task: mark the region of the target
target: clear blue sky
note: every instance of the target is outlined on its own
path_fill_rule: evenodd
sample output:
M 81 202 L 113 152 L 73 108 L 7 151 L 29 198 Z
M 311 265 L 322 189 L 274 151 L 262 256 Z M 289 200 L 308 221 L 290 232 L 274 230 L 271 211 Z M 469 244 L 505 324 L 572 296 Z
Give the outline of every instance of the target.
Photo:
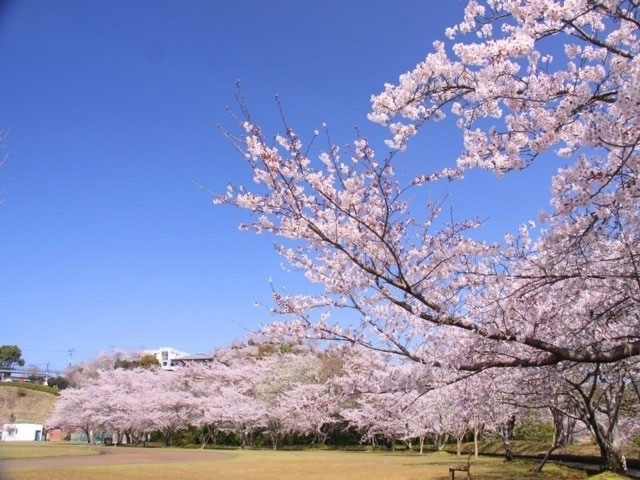
M 339 143 L 351 141 L 354 123 L 363 127 L 368 135 L 384 136 L 385 130 L 366 121 L 370 96 L 421 60 L 445 28 L 461 18 L 464 2 L 302 1 L 110 1 L 0 0 L 0 129 L 8 129 L 6 145 L 10 155 L 0 171 L 0 344 L 19 344 L 28 363 L 65 366 L 68 348 L 76 348 L 75 361 L 115 346 L 127 349 L 168 345 L 194 353 L 225 344 L 270 319 L 267 311 L 253 306 L 254 300 L 269 304 L 268 276 L 293 287 L 301 283 L 280 271 L 280 260 L 272 251 L 269 238 L 238 232 L 241 212 L 212 205 L 208 196 L 193 185 L 193 180 L 221 192 L 229 181 L 250 184 L 246 166 L 213 126 L 217 123 L 233 124 L 223 109 L 233 102 L 235 78 L 240 78 L 253 114 L 275 128 L 278 116 L 272 95 L 280 93 L 290 121 L 308 135 L 325 120 Z M 458 212 L 492 218 L 486 236 L 497 238 L 534 214 L 541 205 L 527 197 L 528 181 L 525 177 L 501 181 L 476 173 L 477 181 L 457 188 Z M 439 126 L 409 149 L 406 162 L 424 162 L 425 170 L 452 162 L 461 147 L 454 130 Z M 547 190 L 540 190 L 535 199 L 546 198 Z

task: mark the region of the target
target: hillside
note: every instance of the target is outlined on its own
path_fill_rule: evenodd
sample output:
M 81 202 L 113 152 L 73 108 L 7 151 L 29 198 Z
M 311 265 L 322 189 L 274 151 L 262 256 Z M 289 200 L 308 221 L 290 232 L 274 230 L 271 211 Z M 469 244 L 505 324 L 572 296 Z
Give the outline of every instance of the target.
M 15 387 L 8 387 L 6 388 L 0 388 L 0 422 L 4 422 L 8 420 L 11 414 L 13 414 L 17 422 L 26 422 L 43 423 L 51 413 L 57 397 L 49 393 L 31 390 Z
M 513 453 L 517 455 L 533 455 L 544 454 L 549 446 L 543 442 L 527 441 L 512 441 L 512 447 Z M 575 455 L 588 455 L 599 456 L 600 452 L 595 444 L 574 444 L 563 449 L 559 449 L 553 452 L 556 455 L 562 454 Z M 479 453 L 504 454 L 504 450 L 502 442 L 496 441 L 481 441 L 479 444 Z M 629 458 L 640 458 L 640 450 L 634 446 L 627 446 L 622 448 L 624 454 Z M 473 442 L 463 443 L 463 452 L 470 452 L 474 450 Z M 446 450 L 455 454 L 455 445 L 447 445 Z

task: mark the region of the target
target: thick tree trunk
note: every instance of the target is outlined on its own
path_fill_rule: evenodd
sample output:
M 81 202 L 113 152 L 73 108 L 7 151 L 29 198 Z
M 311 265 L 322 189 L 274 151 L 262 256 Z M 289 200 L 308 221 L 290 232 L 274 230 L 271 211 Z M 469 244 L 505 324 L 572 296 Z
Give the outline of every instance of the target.
M 619 449 L 615 448 L 611 442 L 605 439 L 597 441 L 602 457 L 604 461 L 603 468 L 619 474 L 626 474 L 627 472 L 626 458 Z
M 479 433 L 479 429 L 478 427 L 474 427 L 474 454 L 476 459 L 478 458 L 479 452 L 478 441 Z
M 603 468 L 610 471 L 621 474 L 626 474 L 627 470 L 626 459 L 622 453 L 614 446 L 613 439 L 613 429 L 609 429 L 609 436 L 598 422 L 596 413 L 591 411 L 589 415 L 589 424 L 596 441 L 600 450 L 600 453 L 603 460 Z
M 277 433 L 273 433 L 270 435 L 272 442 L 272 449 L 275 450 L 279 450 L 281 441 L 280 434 Z
M 208 438 L 207 441 L 210 440 L 213 445 L 217 445 L 217 438 L 219 431 L 219 429 L 214 425 L 207 425 L 206 428 L 207 434 L 206 434 Z
M 419 438 L 420 446 L 420 455 L 424 454 L 423 453 L 424 447 L 424 442 L 425 438 L 424 436 L 420 436 Z
M 460 434 L 456 435 L 457 449 L 457 456 L 461 456 L 462 444 L 464 439 L 464 435 L 461 436 Z
M 434 444 L 436 448 L 438 451 L 442 451 L 444 448 L 447 442 L 448 438 L 448 434 L 442 433 L 436 433 L 438 434 L 434 434 Z
M 563 440 L 561 447 L 565 447 L 571 445 L 575 443 L 575 429 L 577 421 L 575 418 L 568 418 L 567 421 L 565 437 Z

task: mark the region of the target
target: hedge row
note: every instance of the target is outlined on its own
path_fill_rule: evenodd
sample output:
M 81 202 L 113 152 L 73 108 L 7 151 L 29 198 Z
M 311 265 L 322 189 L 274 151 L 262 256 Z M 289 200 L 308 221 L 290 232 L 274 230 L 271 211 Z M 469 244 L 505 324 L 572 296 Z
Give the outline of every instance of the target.
M 11 387 L 20 388 L 39 391 L 51 394 L 57 396 L 59 395 L 59 390 L 48 386 L 28 383 L 6 382 L 0 382 L 0 387 Z

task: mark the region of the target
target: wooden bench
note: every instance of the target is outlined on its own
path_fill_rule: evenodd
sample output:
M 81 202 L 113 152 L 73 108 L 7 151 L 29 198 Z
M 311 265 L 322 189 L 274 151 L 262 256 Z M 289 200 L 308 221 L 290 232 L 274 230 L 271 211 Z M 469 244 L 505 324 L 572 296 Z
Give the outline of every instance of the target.
M 469 453 L 468 459 L 466 464 L 455 464 L 449 465 L 450 480 L 454 480 L 456 471 L 467 472 L 467 480 L 471 480 L 470 471 L 470 461 L 472 453 Z

